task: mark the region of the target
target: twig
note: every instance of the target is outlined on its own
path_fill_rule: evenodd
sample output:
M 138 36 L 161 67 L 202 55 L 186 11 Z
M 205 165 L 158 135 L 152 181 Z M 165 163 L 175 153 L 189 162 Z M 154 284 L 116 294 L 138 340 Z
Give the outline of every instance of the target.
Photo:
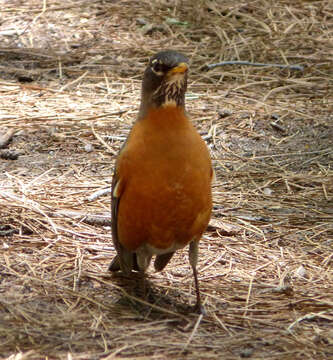
M 16 131 L 16 129 L 10 129 L 4 134 L 0 136 L 0 149 L 2 149 L 6 147 L 12 139 Z
M 7 160 L 17 160 L 19 156 L 23 154 L 21 151 L 6 149 L 1 149 L 0 152 L 0 158 Z
M 195 334 L 196 333 L 200 323 L 201 323 L 202 317 L 203 319 L 203 314 L 200 314 L 197 320 L 188 340 L 184 346 L 181 352 L 182 353 L 184 353 L 187 349 Z
M 92 124 L 91 128 L 94 135 L 107 149 L 112 155 L 117 155 L 117 151 L 113 150 L 101 137 L 98 133 L 97 134 Z
M 108 140 L 119 140 L 123 141 L 126 140 L 126 137 L 124 136 L 107 135 L 106 135 L 103 137 Z
M 301 156 L 315 154 L 327 155 L 333 153 L 330 148 L 325 148 L 327 149 L 319 150 L 304 152 L 299 151 L 297 152 L 293 152 L 267 155 L 260 156 L 256 156 L 250 159 L 255 160 L 267 158 L 280 157 L 297 156 Z
M 299 71 L 304 71 L 304 67 L 300 65 L 286 65 L 282 64 L 266 63 L 254 63 L 246 61 L 224 61 L 222 62 L 210 64 L 205 65 L 202 69 L 203 71 L 207 71 L 213 69 L 217 67 L 228 65 L 242 65 L 260 67 L 278 67 L 278 68 L 294 70 Z
M 107 226 L 111 226 L 110 215 L 110 214 L 95 215 L 91 215 L 80 212 L 72 211 L 55 211 L 51 212 L 47 212 L 48 216 L 53 217 L 61 216 L 64 217 L 70 218 L 90 225 Z
M 85 72 L 80 76 L 76 79 L 68 83 L 62 87 L 61 86 L 60 92 L 64 91 L 64 90 L 73 85 L 77 83 L 83 79 L 88 73 L 88 71 Z
M 101 189 L 95 192 L 88 197 L 87 200 L 91 202 L 104 195 L 111 193 L 111 187 L 109 187 L 105 189 Z
M 280 125 L 277 123 L 272 121 L 270 124 L 272 127 L 281 132 L 285 134 L 286 132 L 285 128 Z
M 0 197 L 4 198 L 7 201 L 16 201 L 19 205 L 22 208 L 31 210 L 38 214 L 40 214 L 47 219 L 48 222 L 54 231 L 55 235 L 59 235 L 58 232 L 57 227 L 45 211 L 41 208 L 40 204 L 33 200 L 29 199 L 24 195 L 23 196 L 23 197 L 16 196 L 16 194 L 10 192 L 2 191 L 0 189 Z
M 0 226 L 0 238 L 1 236 L 5 237 L 6 236 L 10 236 L 16 233 L 18 233 L 18 231 L 19 230 L 10 228 L 8 229 L 3 226 Z
M 300 317 L 297 319 L 292 323 L 288 326 L 287 330 L 288 332 L 292 332 L 293 327 L 299 323 L 304 320 L 311 320 L 317 317 L 321 318 L 325 318 L 325 314 L 329 313 L 329 311 L 325 310 L 317 313 L 312 312 Z

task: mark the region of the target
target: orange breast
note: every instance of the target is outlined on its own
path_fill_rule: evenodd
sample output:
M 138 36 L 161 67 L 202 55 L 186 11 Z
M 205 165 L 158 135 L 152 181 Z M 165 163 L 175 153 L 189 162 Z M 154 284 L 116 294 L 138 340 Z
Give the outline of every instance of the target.
M 212 204 L 211 195 L 211 161 L 206 145 L 181 109 L 174 107 L 167 107 L 151 111 L 146 118 L 135 123 L 125 146 L 121 152 L 117 164 L 117 176 L 123 184 L 118 209 L 118 234 L 120 243 L 126 248 L 133 251 L 145 243 L 159 249 L 165 249 L 175 245 L 184 246 L 195 237 L 200 237 L 207 226 L 210 216 Z

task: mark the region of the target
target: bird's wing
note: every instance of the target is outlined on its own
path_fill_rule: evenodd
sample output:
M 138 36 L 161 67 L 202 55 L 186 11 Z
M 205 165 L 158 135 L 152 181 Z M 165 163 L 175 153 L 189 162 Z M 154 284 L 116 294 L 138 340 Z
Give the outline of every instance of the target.
M 121 200 L 121 196 L 124 190 L 125 186 L 125 181 L 118 176 L 117 171 L 117 164 L 116 164 L 114 173 L 112 181 L 111 209 L 111 213 L 112 219 L 111 218 L 112 239 L 118 255 L 114 258 L 109 267 L 109 271 L 116 271 L 121 269 L 123 273 L 128 274 L 130 273 L 133 267 L 133 254 L 125 249 L 121 244 L 119 239 L 118 232 L 118 214 L 119 204 Z

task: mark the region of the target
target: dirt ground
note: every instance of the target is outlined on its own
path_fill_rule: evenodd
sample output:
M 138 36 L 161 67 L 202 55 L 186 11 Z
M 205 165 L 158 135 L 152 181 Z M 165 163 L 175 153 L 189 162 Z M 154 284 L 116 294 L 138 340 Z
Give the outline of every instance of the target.
M 240 1 L 116 0 L 68 1 L 2 0 L 0 16 L 0 143 L 6 133 L 14 136 L 0 151 L 0 359 L 242 359 L 328 359 L 333 357 L 333 61 L 333 1 L 269 0 Z M 200 244 L 199 280 L 207 314 L 202 317 L 189 311 L 195 300 L 192 274 L 186 250 L 180 251 L 162 273 L 149 272 L 146 280 L 151 294 L 144 298 L 138 278 L 130 280 L 109 274 L 106 268 L 115 253 L 110 234 L 110 194 L 95 194 L 110 187 L 116 153 L 128 134 L 138 109 L 142 74 L 150 56 L 160 50 L 169 48 L 183 52 L 190 58 L 191 66 L 186 104 L 188 113 L 210 148 L 216 174 L 213 187 L 214 207 L 211 223 Z M 297 69 L 288 68 L 229 65 L 207 70 L 207 64 L 239 60 L 266 64 L 299 65 Z

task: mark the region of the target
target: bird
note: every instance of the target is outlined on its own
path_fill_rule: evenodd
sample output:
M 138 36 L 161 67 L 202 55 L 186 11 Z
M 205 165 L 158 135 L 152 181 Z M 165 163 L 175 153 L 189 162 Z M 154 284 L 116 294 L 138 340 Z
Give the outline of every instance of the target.
M 111 216 L 112 239 L 117 253 L 109 267 L 111 272 L 120 271 L 128 277 L 133 271 L 146 272 L 153 256 L 155 256 L 154 265 L 156 271 L 162 271 L 176 252 L 189 244 L 189 262 L 192 268 L 195 284 L 196 298 L 195 311 L 204 314 L 205 310 L 202 305 L 197 272 L 198 252 L 198 243 L 210 220 L 212 208 L 212 180 L 214 172 L 209 151 L 206 144 L 190 120 L 185 109 L 185 97 L 189 67 L 189 60 L 185 55 L 173 50 L 163 50 L 151 57 L 143 75 L 140 106 L 137 117 L 124 144 L 120 150 L 116 161 L 111 190 L 112 197 Z

